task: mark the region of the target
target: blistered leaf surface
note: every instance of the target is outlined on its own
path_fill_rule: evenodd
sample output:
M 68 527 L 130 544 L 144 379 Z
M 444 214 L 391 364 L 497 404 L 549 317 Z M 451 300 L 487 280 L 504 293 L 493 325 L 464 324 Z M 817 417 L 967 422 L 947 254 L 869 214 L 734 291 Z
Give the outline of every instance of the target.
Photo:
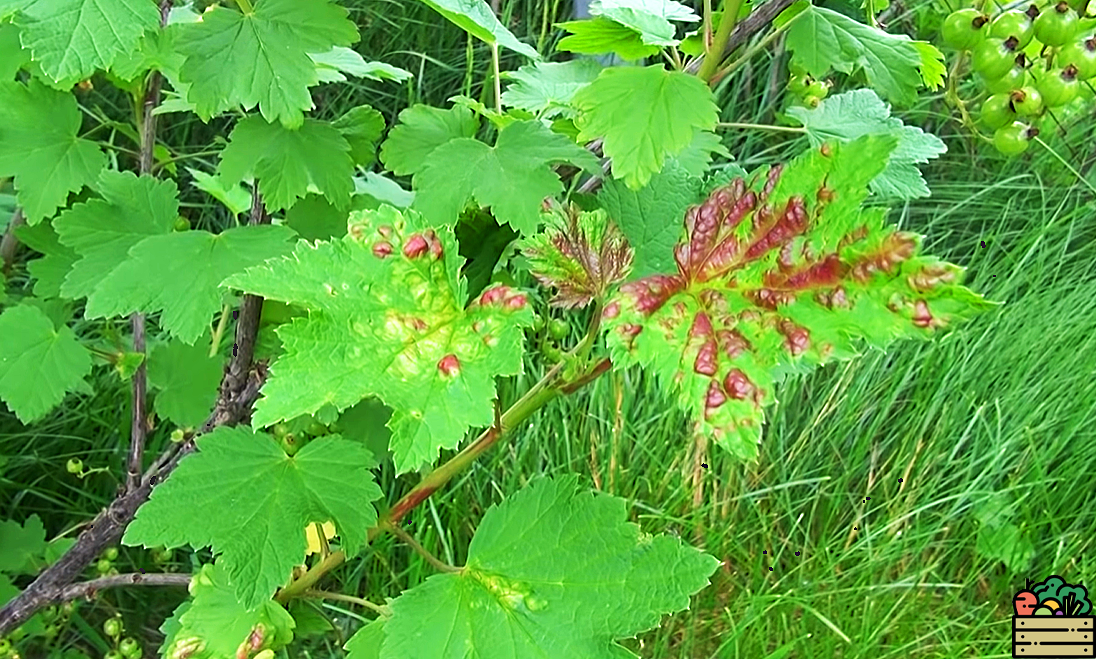
M 259 427 L 314 412 L 328 404 L 342 410 L 373 394 L 395 410 L 388 426 L 393 430 L 391 445 L 398 471 L 404 472 L 436 459 L 439 447 L 454 448 L 469 428 L 493 423 L 494 377 L 520 373 L 522 361 L 522 327 L 532 324 L 533 316 L 524 294 L 504 287 L 490 288 L 466 309 L 465 283 L 458 273 L 462 263 L 451 229 L 430 227 L 417 212 L 401 213 L 388 205 L 377 210 L 353 213 L 348 236 L 331 242 L 299 243 L 292 255 L 229 279 L 225 285 L 305 308 L 310 313 L 277 329 L 286 352 L 273 363 L 252 420 Z
M 884 224 L 884 209 L 861 210 L 868 183 L 882 171 L 898 140 L 890 136 L 867 136 L 847 144 L 831 144 L 810 151 L 786 166 L 758 172 L 713 191 L 703 204 L 690 208 L 685 216 L 685 238 L 674 249 L 675 269 L 625 284 L 604 315 L 608 343 L 615 365 L 641 364 L 652 371 L 696 422 L 696 429 L 736 455 L 750 460 L 756 456 L 765 406 L 774 400 L 773 385 L 789 372 L 804 372 L 825 362 L 857 355 L 857 339 L 878 349 L 903 336 L 927 336 L 990 305 L 960 284 L 961 268 L 918 253 L 920 237 Z
M 384 624 L 365 628 L 360 633 L 367 639 L 348 642 L 351 659 L 364 659 L 383 633 L 380 659 L 415 656 L 488 657 L 499 659 L 554 657 L 561 659 L 633 656 L 613 641 L 656 627 L 663 615 L 688 608 L 690 596 L 702 589 L 720 562 L 668 535 L 650 536 L 628 521 L 625 500 L 579 488 L 576 477 L 537 480 L 486 513 L 470 545 L 467 565 L 458 573 L 436 575 L 389 603 L 394 615 Z
M 170 478 L 155 488 L 126 531 L 124 541 L 130 545 L 212 547 L 218 566 L 225 570 L 240 604 L 248 610 L 258 606 L 289 578 L 294 565 L 302 563 L 306 552 L 306 524 L 333 520 L 348 556 L 355 556 L 366 540 L 366 531 L 378 521 L 372 502 L 383 495 L 369 470 L 376 465 L 372 455 L 359 444 L 332 434 L 313 440 L 290 458 L 268 434 L 253 434 L 250 429 L 221 427 L 196 439 L 198 451 L 184 458 Z
M 582 212 L 573 207 L 558 210 L 548 215 L 549 223 L 545 230 L 530 238 L 523 247 L 523 251 L 530 261 L 530 271 L 541 284 L 555 288 L 557 292 L 550 302 L 554 306 L 562 308 L 584 307 L 594 300 L 603 300 L 607 291 L 626 277 L 632 263 L 632 251 L 623 235 L 604 211 Z

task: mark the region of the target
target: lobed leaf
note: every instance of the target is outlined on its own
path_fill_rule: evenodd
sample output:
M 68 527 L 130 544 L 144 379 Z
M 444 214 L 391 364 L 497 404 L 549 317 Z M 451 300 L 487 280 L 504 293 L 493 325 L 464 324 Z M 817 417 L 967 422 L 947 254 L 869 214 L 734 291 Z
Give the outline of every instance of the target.
M 264 649 L 279 650 L 293 640 L 296 623 L 287 611 L 276 602 L 266 600 L 254 606 L 245 606 L 238 601 L 228 573 L 220 564 L 205 564 L 196 572 L 189 587 L 191 597 L 177 608 L 174 614 L 164 625 L 165 636 L 162 656 L 177 659 L 235 659 L 240 656 L 250 656 Z
M 395 411 L 388 425 L 393 430 L 392 449 L 398 472 L 404 472 L 436 459 L 439 448 L 454 448 L 470 427 L 489 425 L 493 421 L 494 377 L 521 373 L 523 328 L 534 320 L 524 295 L 503 287 L 490 288 L 466 309 L 465 283 L 458 273 L 462 262 L 451 229 L 430 227 L 419 213 L 382 206 L 379 210 L 352 213 L 348 236 L 331 242 L 299 243 L 293 254 L 227 279 L 225 285 L 305 308 L 309 314 L 277 328 L 285 353 L 273 363 L 252 419 L 257 427 L 315 412 L 327 404 L 342 410 L 374 394 Z
M 377 522 L 377 514 L 372 502 L 383 496 L 370 471 L 376 464 L 372 454 L 359 444 L 332 434 L 313 440 L 290 458 L 272 437 L 243 428 L 221 427 L 196 439 L 198 451 L 184 457 L 170 479 L 158 485 L 127 528 L 123 540 L 128 545 L 212 547 L 219 567 L 225 570 L 233 595 L 246 610 L 262 605 L 288 579 L 294 566 L 303 562 L 307 546 L 305 528 L 308 523 L 334 521 L 346 555 L 354 557 L 366 542 L 367 529 Z
M 681 42 L 675 38 L 676 29 L 670 21 L 696 22 L 701 19 L 691 8 L 673 0 L 595 0 L 590 4 L 589 11 L 591 15 L 604 17 L 622 25 L 639 34 L 642 43 L 654 46 L 673 46 Z
M 143 240 L 129 250 L 129 256 L 110 272 L 88 298 L 85 313 L 86 318 L 111 317 L 135 312 L 150 313 L 162 312 L 160 325 L 183 343 L 192 344 L 207 330 L 211 318 L 222 306 L 222 292 L 218 286 L 227 277 L 270 259 L 284 255 L 290 250 L 289 239 L 294 235 L 289 227 L 263 225 L 232 228 L 216 235 L 203 231 L 188 231 L 155 236 Z
M 225 111 L 257 108 L 268 122 L 279 121 L 288 128 L 300 127 L 304 119 L 303 112 L 314 108 L 308 88 L 320 82 L 316 64 L 308 54 L 326 52 L 337 46 L 348 46 L 359 38 L 358 32 L 345 9 L 327 0 L 255 0 L 253 12 L 246 13 L 218 4 L 203 13 L 201 22 L 181 24 L 177 40 L 177 49 L 186 58 L 180 69 L 180 80 L 189 86 L 186 98 L 204 121 Z
M 929 196 L 929 189 L 916 165 L 937 157 L 948 149 L 942 140 L 913 126 L 906 126 L 900 119 L 890 116 L 890 109 L 871 89 L 858 89 L 825 99 L 813 110 L 801 107 L 790 107 L 786 113 L 801 123 L 806 129 L 809 140 L 816 147 L 829 140 L 851 141 L 866 134 L 889 134 L 898 138 L 898 145 L 889 157 L 887 167 L 868 185 L 871 191 L 882 196 L 900 199 L 909 199 Z
M 521 67 L 516 71 L 509 73 L 508 77 L 513 81 L 502 94 L 502 102 L 511 107 L 521 109 L 540 114 L 542 118 L 550 118 L 558 116 L 573 117 L 575 112 L 569 105 L 576 92 L 597 78 L 602 68 L 596 61 L 589 59 L 576 59 L 568 62 L 558 63 L 541 62 Z
M 218 355 L 211 356 L 209 348 L 201 342 L 191 347 L 179 341 L 171 341 L 158 346 L 149 353 L 147 365 L 148 382 L 151 387 L 159 390 L 153 401 L 157 415 L 183 428 L 201 426 L 213 409 L 223 373 L 223 359 Z
M 381 160 L 389 170 L 398 175 L 409 175 L 421 171 L 429 155 L 437 148 L 453 139 L 474 137 L 479 127 L 479 120 L 467 107 L 456 105 L 449 109 L 441 109 L 419 104 L 403 110 L 399 115 L 399 123 L 391 130 L 387 139 L 381 147 Z
M 524 253 L 530 262 L 530 271 L 541 284 L 556 288 L 557 292 L 549 304 L 561 308 L 574 308 L 583 307 L 596 300 L 602 302 L 610 288 L 624 279 L 631 268 L 632 251 L 624 237 L 605 211 L 580 212 L 577 208 L 571 207 L 547 215 L 549 222 L 545 230 L 526 240 L 523 246 Z
M 99 177 L 97 189 L 102 198 L 75 205 L 60 215 L 53 223 L 61 243 L 81 256 L 66 276 L 60 290 L 64 297 L 72 299 L 91 296 L 101 284 L 125 259 L 130 249 L 147 237 L 170 233 L 178 213 L 178 191 L 173 180 L 160 181 L 148 175 L 138 176 L 130 172 L 106 170 Z
M 576 93 L 573 103 L 580 112 L 575 124 L 580 130 L 579 141 L 588 141 L 604 136 L 604 153 L 612 159 L 612 176 L 623 180 L 633 191 L 643 187 L 655 173 L 661 170 L 667 157 L 679 154 L 687 148 L 701 132 L 714 129 L 717 122 L 718 109 L 707 85 L 694 76 L 656 66 L 644 67 L 614 67 L 603 70 L 596 80 Z
M 489 206 L 499 222 L 509 223 L 515 230 L 528 234 L 536 230 L 543 199 L 563 191 L 562 183 L 550 164 L 567 162 L 591 171 L 601 171 L 596 157 L 564 136 L 553 132 L 538 121 L 516 121 L 500 130 L 494 148 L 472 138 L 453 139 L 436 148 L 414 177 L 416 196 L 412 207 L 423 214 L 434 224 L 453 225 L 468 202 L 474 200 L 481 206 Z
M 579 488 L 576 477 L 539 478 L 486 513 L 469 547 L 467 564 L 459 572 L 432 576 L 389 603 L 393 615 L 383 624 L 368 625 L 346 644 L 352 659 L 422 656 L 485 657 L 512 659 L 549 656 L 564 659 L 634 656 L 613 641 L 656 627 L 662 615 L 688 608 L 690 597 L 704 587 L 720 562 L 668 535 L 650 536 L 628 521 L 625 500 Z
M 561 51 L 592 55 L 612 53 L 628 61 L 633 61 L 656 55 L 661 49 L 657 46 L 652 46 L 644 43 L 639 33 L 623 25 L 603 17 L 596 17 L 592 19 L 565 22 L 558 25 L 570 34 L 558 42 L 557 49 Z
M 155 30 L 159 25 L 159 13 L 155 3 L 145 0 L 112 0 L 106 3 L 95 0 L 9 0 L 7 4 L 16 10 L 14 22 L 20 29 L 22 45 L 30 54 L 42 73 L 59 89 L 67 89 L 77 82 L 91 77 L 96 71 L 109 69 L 118 57 L 135 49 L 145 30 Z M 0 13 L 4 13 L 4 7 L 0 6 Z
M 0 397 L 24 425 L 39 420 L 64 399 L 66 393 L 77 389 L 88 390 L 88 385 L 83 379 L 92 369 L 91 355 L 68 327 L 63 325 L 57 328 L 40 308 L 25 303 L 6 309 L 0 316 L 0 336 L 5 337 L 0 343 Z
M 50 216 L 60 207 L 66 204 L 69 193 L 77 191 L 94 181 L 107 162 L 106 156 L 95 143 L 77 136 L 81 125 L 81 116 L 75 98 L 69 93 L 52 90 L 33 78 L 26 86 L 17 82 L 0 81 L 0 177 L 13 176 L 19 203 L 23 208 L 28 224 L 33 225 Z
M 773 386 L 787 374 L 858 355 L 856 340 L 880 349 L 901 336 L 928 336 L 991 305 L 960 284 L 962 269 L 917 253 L 921 237 L 884 225 L 884 209 L 861 210 L 869 182 L 882 172 L 897 143 L 896 137 L 869 135 L 846 144 L 830 144 L 810 151 L 786 166 L 758 172 L 713 191 L 702 205 L 691 207 L 685 215 L 685 239 L 674 248 L 675 271 L 654 274 L 624 285 L 604 313 L 607 341 L 615 365 L 639 364 L 651 370 L 695 421 L 695 428 L 737 456 L 752 460 L 756 455 L 765 405 L 774 400 Z
M 541 57 L 534 48 L 521 42 L 499 21 L 491 7 L 483 0 L 421 0 L 426 4 L 463 30 L 475 37 L 489 44 L 497 44 L 538 61 Z
M 354 159 L 350 156 L 352 148 L 338 127 L 322 121 L 307 118 L 298 128 L 290 129 L 278 123 L 268 123 L 258 116 L 250 116 L 238 122 L 229 137 L 229 143 L 222 152 L 218 172 L 225 185 L 234 185 L 252 176 L 258 179 L 258 186 L 267 210 L 274 211 L 287 209 L 311 190 L 324 195 L 335 205 L 346 205 L 353 190 Z

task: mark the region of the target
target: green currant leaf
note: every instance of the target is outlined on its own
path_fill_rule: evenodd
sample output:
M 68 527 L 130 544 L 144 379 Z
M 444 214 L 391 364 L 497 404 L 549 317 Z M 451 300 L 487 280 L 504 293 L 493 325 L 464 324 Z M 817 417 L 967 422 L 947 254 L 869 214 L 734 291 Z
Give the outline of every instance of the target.
M 5 82 L 13 80 L 20 69 L 30 61 L 30 52 L 22 48 L 20 40 L 20 31 L 17 26 L 9 23 L 0 23 L 0 81 Z
M 801 107 L 788 107 L 787 114 L 804 125 L 811 143 L 816 147 L 829 140 L 851 141 L 866 134 L 890 134 L 898 137 L 898 146 L 889 158 L 887 168 L 868 184 L 871 191 L 882 196 L 900 199 L 909 199 L 929 196 L 929 189 L 916 165 L 937 157 L 948 149 L 941 139 L 914 126 L 907 126 L 899 119 L 890 116 L 890 109 L 871 89 L 858 89 L 825 99 L 813 110 Z
M 377 81 L 392 81 L 401 82 L 411 78 L 412 74 L 400 68 L 381 62 L 366 62 L 360 54 L 349 48 L 338 46 L 324 53 L 310 53 L 309 56 L 317 66 L 317 72 L 322 82 L 342 82 L 346 80 L 342 73 Z
M 561 659 L 633 656 L 613 641 L 656 627 L 663 615 L 688 608 L 690 596 L 707 586 L 720 561 L 666 534 L 651 536 L 629 521 L 626 500 L 580 488 L 576 477 L 539 478 L 486 513 L 469 547 L 467 563 L 459 572 L 434 575 L 389 603 L 393 616 L 382 626 L 362 628 L 365 639 L 351 639 L 349 659 L 364 659 L 383 633 L 380 659 L 415 656 L 479 656 L 512 659 L 549 656 Z
M 571 118 L 576 114 L 569 104 L 577 91 L 596 79 L 602 69 L 601 65 L 591 59 L 576 59 L 562 63 L 551 63 L 541 62 L 520 67 L 517 71 L 509 73 L 508 77 L 514 81 L 502 94 L 502 102 L 508 106 L 540 114 L 541 118 L 550 118 L 560 116 Z
M 208 346 L 201 340 L 191 347 L 177 340 L 158 345 L 149 355 L 147 368 L 149 385 L 159 390 L 154 401 L 156 414 L 183 428 L 200 426 L 207 418 L 214 406 L 223 372 L 223 359 L 218 355 L 210 356 Z
M 251 656 L 263 649 L 279 650 L 293 640 L 295 621 L 285 609 L 275 602 L 268 600 L 249 606 L 242 605 L 236 597 L 229 573 L 219 564 L 204 564 L 193 577 L 189 589 L 192 596 L 177 608 L 173 616 L 164 625 L 165 638 L 162 655 L 168 658 L 205 659 L 231 659 L 241 656 Z
M 924 86 L 934 91 L 943 88 L 947 70 L 943 53 L 932 44 L 924 41 L 914 41 L 913 45 L 917 50 L 921 60 L 920 73 Z
M 387 139 L 381 147 L 381 160 L 390 171 L 397 175 L 411 175 L 421 170 L 430 154 L 437 148 L 453 139 L 474 137 L 479 127 L 479 119 L 466 107 L 457 105 L 449 109 L 441 109 L 419 104 L 403 110 L 399 115 L 399 123 L 391 130 Z
M 285 224 L 297 232 L 300 237 L 310 241 L 323 240 L 345 236 L 350 209 L 346 208 L 339 208 L 334 206 L 323 197 L 319 195 L 308 195 L 293 205 L 286 213 Z
M 526 240 L 522 247 L 530 263 L 530 271 L 542 285 L 556 288 L 557 292 L 550 303 L 554 307 L 571 309 L 585 306 L 594 300 L 603 301 L 607 291 L 625 278 L 630 270 L 632 261 L 632 251 L 624 237 L 605 211 L 580 212 L 576 207 L 547 214 L 548 222 L 546 229 Z
M 289 577 L 294 566 L 303 562 L 307 545 L 305 528 L 308 523 L 333 520 L 347 556 L 355 556 L 366 542 L 366 531 L 378 521 L 373 502 L 383 495 L 369 470 L 376 465 L 373 456 L 359 444 L 332 434 L 313 440 L 289 458 L 272 437 L 239 427 L 221 427 L 196 439 L 198 451 L 183 458 L 171 478 L 156 487 L 125 532 L 124 543 L 133 545 L 177 547 L 187 543 L 196 549 L 211 545 L 219 566 L 225 570 L 239 603 L 250 610 L 269 598 Z
M 597 198 L 615 223 L 620 227 L 634 251 L 634 276 L 642 277 L 674 269 L 673 249 L 684 231 L 680 220 L 687 208 L 699 201 L 701 194 L 701 179 L 689 175 L 679 164 L 671 161 L 644 186 L 638 190 L 632 190 L 618 180 L 611 179 L 605 180 Z
M 94 142 L 77 137 L 81 122 L 81 117 L 75 98 L 69 93 L 54 91 L 32 78 L 27 87 L 17 82 L 0 81 L 0 177 L 13 176 L 20 204 L 23 208 L 28 223 L 32 225 L 53 214 L 57 208 L 65 204 L 69 194 L 94 181 L 107 162 L 106 156 Z
M 138 177 L 134 173 L 104 170 L 99 178 L 97 189 L 102 198 L 76 204 L 53 221 L 61 243 L 81 256 L 61 285 L 61 295 L 71 299 L 91 296 L 97 288 L 125 259 L 130 249 L 147 237 L 170 233 L 178 213 L 178 193 L 175 183 L 169 180 L 160 181 L 148 175 Z
M 538 61 L 541 57 L 534 48 L 520 41 L 499 21 L 491 7 L 483 0 L 421 0 L 426 4 L 469 34 L 489 44 L 497 44 Z
M 602 17 L 597 17 L 592 19 L 566 22 L 558 25 L 571 34 L 563 38 L 557 46 L 558 50 L 568 52 L 594 55 L 598 54 L 613 53 L 625 60 L 632 61 L 655 55 L 661 50 L 658 46 L 651 46 L 644 43 L 639 33 L 623 25 Z
M 144 31 L 159 28 L 159 13 L 155 4 L 149 0 L 112 0 L 106 3 L 95 0 L 8 0 L 7 4 L 17 9 L 14 22 L 20 28 L 22 43 L 42 72 L 57 88 L 69 88 L 78 81 L 88 78 L 99 69 L 109 69 L 117 57 L 136 48 Z M 4 13 L 4 7 L 0 5 L 0 14 Z
M 581 111 L 575 123 L 580 130 L 580 142 L 604 136 L 604 153 L 612 159 L 612 175 L 623 180 L 635 191 L 647 184 L 653 174 L 661 170 L 667 156 L 677 155 L 690 146 L 699 132 L 714 129 L 718 119 L 718 110 L 708 86 L 696 77 L 680 72 L 671 72 L 658 65 L 646 67 L 614 67 L 603 70 L 596 80 L 576 93 L 573 104 Z
M 30 515 L 22 525 L 13 520 L 0 520 L 0 572 L 11 574 L 36 574 L 38 563 L 46 549 L 45 529 L 38 515 Z
M 672 46 L 680 43 L 675 37 L 676 29 L 670 21 L 695 22 L 701 19 L 692 9 L 673 0 L 594 0 L 589 6 L 590 15 L 603 17 L 625 26 L 639 34 L 643 44 L 655 46 Z
M 856 339 L 880 350 L 899 337 L 925 337 L 992 305 L 960 284 L 962 268 L 917 254 L 921 237 L 884 225 L 885 209 L 861 210 L 868 183 L 883 171 L 898 138 L 870 135 L 845 144 L 829 144 L 800 156 L 786 167 L 763 170 L 713 191 L 706 201 L 685 213 L 685 239 L 673 249 L 677 268 L 623 285 L 604 313 L 607 342 L 615 366 L 640 364 L 650 370 L 694 419 L 697 430 L 743 460 L 756 457 L 765 406 L 774 399 L 773 386 L 787 374 L 808 371 L 821 364 L 858 355 Z
M 181 81 L 189 85 L 187 99 L 204 120 L 225 111 L 257 108 L 268 122 L 279 121 L 289 128 L 299 127 L 304 120 L 303 112 L 314 108 L 308 88 L 320 83 L 316 65 L 308 53 L 324 53 L 336 46 L 347 46 L 358 40 L 358 31 L 343 8 L 326 0 L 255 0 L 253 13 L 244 13 L 220 4 L 203 13 L 201 22 L 182 24 L 176 47 L 186 58 L 180 70 Z
M 383 115 L 375 109 L 367 105 L 360 105 L 349 110 L 333 122 L 332 126 L 339 132 L 351 147 L 350 151 L 354 164 L 364 167 L 369 167 L 376 158 L 376 146 L 384 132 L 385 124 Z
M 0 397 L 25 425 L 41 418 L 64 399 L 66 393 L 75 390 L 90 390 L 83 378 L 92 370 L 91 355 L 67 326 L 56 328 L 48 316 L 38 307 L 27 304 L 21 304 L 5 310 L 0 316 L 0 336 L 6 337 L 0 343 Z
M 255 115 L 239 121 L 229 136 L 229 143 L 222 152 L 218 172 L 225 184 L 234 185 L 251 176 L 256 178 L 267 209 L 271 211 L 283 210 L 311 191 L 321 193 L 337 205 L 346 205 L 353 190 L 354 162 L 350 154 L 351 146 L 334 125 L 308 118 L 297 129 L 290 129 L 280 124 L 267 122 Z
M 390 178 L 371 172 L 364 172 L 363 176 L 354 178 L 356 196 L 357 195 L 370 197 L 377 202 L 376 206 L 371 206 L 369 210 L 374 210 L 384 203 L 401 209 L 410 207 L 414 199 L 414 193 L 406 190 Z
M 698 132 L 689 146 L 672 159 L 690 175 L 694 177 L 703 177 L 710 167 L 715 153 L 731 160 L 730 153 L 723 144 L 720 136 L 710 132 Z
M 61 244 L 57 233 L 49 222 L 43 222 L 33 226 L 25 225 L 17 228 L 15 232 L 18 239 L 26 246 L 44 255 L 42 258 L 27 261 L 27 271 L 36 279 L 33 291 L 35 296 L 42 299 L 54 298 L 60 296 L 61 286 L 66 276 L 80 257 L 74 250 Z
M 348 640 L 344 647 L 348 654 L 348 659 L 381 659 L 381 650 L 385 634 L 385 618 L 378 617 L 361 628 Z
M 451 229 L 430 227 L 418 213 L 382 206 L 379 210 L 352 213 L 349 234 L 340 240 L 312 245 L 300 243 L 292 256 L 251 269 L 224 282 L 229 286 L 305 308 L 310 314 L 277 328 L 285 353 L 274 362 L 251 421 L 258 427 L 312 413 L 329 403 L 342 410 L 374 394 L 395 411 L 389 423 L 396 468 L 402 473 L 436 459 L 439 448 L 455 448 L 469 427 L 492 424 L 496 376 L 521 373 L 523 328 L 532 324 L 534 318 L 524 295 L 499 286 L 488 290 L 466 309 L 467 294 L 458 270 L 462 263 Z
M 498 221 L 508 223 L 517 231 L 528 234 L 536 230 L 543 199 L 563 192 L 563 186 L 558 176 L 549 166 L 554 163 L 568 162 L 588 170 L 601 172 L 596 157 L 566 137 L 554 132 L 538 121 L 519 121 L 508 125 L 499 132 L 495 147 L 491 147 L 472 138 L 454 139 L 436 148 L 421 170 L 414 177 L 416 195 L 413 207 L 436 224 L 454 225 L 466 204 L 473 199 L 481 206 L 490 206 Z
M 791 64 L 802 68 L 813 77 L 822 78 L 832 69 L 848 74 L 863 68 L 869 85 L 891 102 L 902 104 L 912 103 L 917 98 L 916 91 L 922 84 L 919 68 L 922 64 L 921 54 L 907 35 L 892 35 L 880 29 L 866 25 L 833 10 L 815 6 L 807 6 L 788 29 L 786 43 L 792 54 Z
M 266 260 L 288 254 L 293 233 L 288 227 L 263 225 L 231 228 L 218 235 L 196 230 L 149 237 L 130 249 L 129 256 L 112 271 L 88 298 L 85 313 L 88 319 L 116 316 L 137 312 L 150 313 L 162 311 L 161 326 L 182 342 L 192 344 L 207 330 L 211 317 L 222 308 L 222 292 L 218 286 L 225 278 Z
M 252 194 L 239 184 L 228 184 L 219 176 L 211 175 L 195 169 L 187 168 L 194 180 L 194 186 L 205 192 L 221 203 L 236 216 L 249 210 L 252 203 Z

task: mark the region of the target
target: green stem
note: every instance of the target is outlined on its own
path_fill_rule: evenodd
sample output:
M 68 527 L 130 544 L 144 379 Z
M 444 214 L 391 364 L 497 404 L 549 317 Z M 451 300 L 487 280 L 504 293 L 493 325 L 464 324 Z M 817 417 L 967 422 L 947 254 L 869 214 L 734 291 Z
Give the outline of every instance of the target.
M 216 356 L 219 350 L 221 341 L 227 322 L 227 318 L 229 313 L 229 309 L 228 305 L 223 305 L 221 315 L 217 326 L 215 329 L 211 342 L 211 346 L 209 354 L 211 358 Z
M 745 123 L 733 122 L 721 122 L 716 125 L 717 128 L 740 129 L 751 129 L 802 134 L 806 133 L 807 129 L 803 127 L 788 127 L 764 124 Z
M 757 53 L 765 49 L 794 23 L 803 13 L 801 12 L 786 23 L 774 29 L 755 45 L 751 47 L 740 57 L 719 71 L 717 76 L 712 76 L 717 79 L 722 79 L 734 72 L 748 61 L 752 59 Z
M 736 24 L 743 0 L 725 0 L 723 7 L 723 12 L 718 29 L 711 45 L 711 49 L 706 55 L 697 74 L 699 78 L 706 82 L 710 80 L 721 64 L 723 52 Z
M 436 569 L 442 572 L 452 573 L 461 571 L 461 569 L 448 564 L 442 561 L 429 552 L 408 533 L 396 524 L 389 523 L 385 526 L 385 530 L 391 531 L 399 539 L 409 546 Z
M 250 14 L 254 13 L 254 9 L 250 0 L 235 0 L 240 9 L 244 14 Z
M 499 47 L 497 42 L 491 44 L 493 75 L 493 81 L 496 111 L 502 114 L 501 88 L 500 71 L 500 62 Z
M 308 590 L 303 593 L 303 596 L 313 598 L 319 598 L 356 604 L 370 609 L 377 613 L 386 617 L 390 617 L 392 612 L 385 606 L 376 604 L 364 599 L 339 593 L 317 590 Z

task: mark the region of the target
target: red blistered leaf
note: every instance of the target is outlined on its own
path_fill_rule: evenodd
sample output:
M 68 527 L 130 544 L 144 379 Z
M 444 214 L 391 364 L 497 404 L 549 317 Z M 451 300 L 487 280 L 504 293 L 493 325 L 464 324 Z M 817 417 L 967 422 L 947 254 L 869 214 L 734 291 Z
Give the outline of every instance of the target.
M 989 306 L 983 299 L 959 285 L 959 268 L 917 255 L 919 237 L 884 226 L 882 210 L 860 208 L 870 181 L 885 167 L 895 139 L 871 135 L 849 144 L 833 144 L 807 153 L 784 167 L 777 166 L 733 181 L 712 191 L 704 202 L 685 211 L 684 236 L 673 252 L 678 271 L 651 275 L 622 285 L 602 313 L 607 342 L 616 365 L 640 364 L 653 369 L 695 419 L 697 429 L 737 455 L 749 459 L 756 455 L 765 404 L 771 402 L 774 385 L 786 373 L 858 353 L 857 338 L 880 348 L 898 336 L 921 336 Z

